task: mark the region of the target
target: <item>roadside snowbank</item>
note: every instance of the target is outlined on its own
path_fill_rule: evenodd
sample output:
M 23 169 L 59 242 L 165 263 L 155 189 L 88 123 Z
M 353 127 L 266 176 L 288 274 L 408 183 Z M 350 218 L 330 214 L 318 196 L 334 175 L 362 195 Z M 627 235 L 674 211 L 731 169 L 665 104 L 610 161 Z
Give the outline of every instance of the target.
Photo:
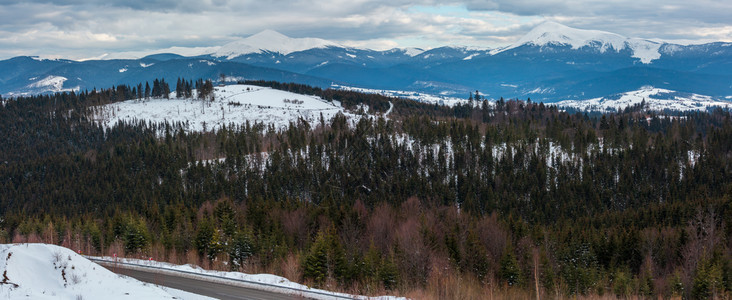
M 148 271 L 152 268 L 145 267 L 151 267 L 167 273 L 177 272 L 184 277 L 192 277 L 189 275 L 200 275 L 203 280 L 220 281 L 210 279 L 213 277 L 224 280 L 228 279 L 237 281 L 237 285 L 277 292 L 282 294 L 303 295 L 309 298 L 320 299 L 348 298 L 355 299 L 384 300 L 407 300 L 403 297 L 387 296 L 371 297 L 346 294 L 311 288 L 307 286 L 290 281 L 286 278 L 270 274 L 249 274 L 238 272 L 232 272 L 205 270 L 197 266 L 191 265 L 179 265 L 151 260 L 147 260 L 126 258 L 117 258 L 116 261 L 127 264 L 123 267 L 130 267 L 135 268 L 134 264 Z M 116 258 L 110 257 L 92 257 L 92 258 L 110 262 L 114 262 Z
M 176 291 L 171 294 L 168 290 L 127 277 L 115 274 L 66 248 L 45 244 L 1 244 L 0 249 L 0 266 L 3 277 L 0 286 L 0 299 L 103 299 L 107 300 L 120 299 L 209 299 L 202 296 Z

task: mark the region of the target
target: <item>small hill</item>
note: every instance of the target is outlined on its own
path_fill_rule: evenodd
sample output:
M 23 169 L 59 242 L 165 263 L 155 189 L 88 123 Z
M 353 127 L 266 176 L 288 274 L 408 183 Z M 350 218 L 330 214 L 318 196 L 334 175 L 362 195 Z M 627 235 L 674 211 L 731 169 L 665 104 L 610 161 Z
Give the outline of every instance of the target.
M 143 283 L 137 280 L 115 274 L 66 248 L 47 244 L 6 244 L 0 246 L 0 265 L 2 272 L 2 281 L 0 285 L 0 299 L 103 299 L 107 300 L 120 299 L 178 299 L 162 288 Z
M 151 122 L 187 123 L 188 130 L 197 131 L 209 130 L 231 124 L 244 125 L 248 120 L 250 124 L 262 123 L 280 128 L 287 127 L 291 121 L 295 123 L 302 119 L 314 125 L 320 121 L 321 114 L 325 122 L 330 121 L 336 114 L 341 113 L 352 119 L 359 116 L 346 112 L 337 101 L 329 102 L 315 96 L 304 95 L 252 85 L 230 85 L 214 88 L 214 100 L 186 99 L 175 99 L 173 94 L 171 99 L 137 99 L 106 105 L 98 116 L 100 122 L 108 126 L 112 126 L 121 120 L 131 121 L 136 120 L 145 120 Z

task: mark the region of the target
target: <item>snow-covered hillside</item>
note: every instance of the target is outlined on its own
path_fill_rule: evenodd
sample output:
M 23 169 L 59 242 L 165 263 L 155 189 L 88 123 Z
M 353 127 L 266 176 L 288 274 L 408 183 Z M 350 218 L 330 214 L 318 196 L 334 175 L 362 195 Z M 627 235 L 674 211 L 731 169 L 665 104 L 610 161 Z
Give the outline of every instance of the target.
M 211 55 L 217 57 L 225 57 L 228 59 L 232 59 L 242 55 L 254 53 L 261 53 L 265 51 L 279 53 L 286 55 L 290 53 L 316 48 L 335 47 L 342 47 L 335 43 L 323 39 L 313 38 L 291 38 L 272 30 L 266 30 L 241 40 L 236 41 L 226 44 Z
M 472 105 L 483 104 L 474 101 L 470 101 L 466 99 L 447 96 L 445 95 L 436 95 L 411 91 L 384 90 L 363 88 L 354 87 L 337 85 L 332 85 L 332 88 L 341 90 L 352 91 L 369 94 L 377 94 L 388 97 L 403 98 L 425 103 L 443 105 L 452 107 L 458 104 L 474 104 Z
M 37 77 L 29 78 L 30 83 L 16 93 L 8 93 L 9 96 L 16 96 L 37 94 L 44 93 L 49 93 L 64 92 L 75 91 L 79 90 L 79 86 L 70 88 L 64 86 L 65 82 L 68 81 L 68 78 L 62 76 L 51 75 L 41 78 Z
M 569 45 L 573 49 L 578 49 L 587 46 L 597 48 L 602 54 L 606 51 L 611 50 L 618 52 L 624 49 L 629 48 L 633 53 L 632 57 L 639 58 L 643 64 L 647 64 L 661 56 L 659 49 L 662 44 L 648 40 L 629 38 L 613 33 L 595 30 L 585 30 L 573 28 L 554 22 L 545 22 L 536 27 L 515 43 L 509 46 L 497 49 L 490 53 L 495 54 L 525 45 L 543 46 L 550 45 Z
M 0 246 L 0 264 L 3 274 L 2 283 L 0 283 L 0 298 L 5 299 L 103 299 L 107 300 L 120 299 L 177 299 L 186 298 L 186 294 L 194 299 L 206 299 L 200 296 L 178 291 L 173 291 L 144 283 L 134 279 L 117 275 L 66 248 L 45 244 L 5 244 Z
M 98 116 L 98 121 L 107 126 L 112 126 L 120 120 L 145 120 L 152 122 L 188 123 L 188 129 L 194 131 L 211 130 L 231 123 L 241 125 L 248 121 L 252 124 L 257 123 L 272 124 L 279 129 L 287 126 L 291 123 L 303 119 L 314 125 L 319 122 L 321 114 L 326 122 L 331 120 L 339 112 L 352 119 L 358 119 L 357 115 L 346 112 L 338 102 L 328 102 L 318 97 L 298 94 L 262 87 L 250 85 L 231 85 L 223 87 L 216 87 L 214 101 L 205 101 L 197 99 L 174 99 L 174 93 L 170 99 L 129 100 L 104 106 Z
M 655 111 L 671 110 L 680 111 L 703 111 L 709 108 L 718 107 L 732 109 L 732 102 L 716 99 L 710 96 L 686 93 L 682 93 L 665 89 L 650 87 L 644 87 L 639 90 L 624 93 L 612 96 L 583 100 L 568 100 L 557 102 L 556 105 L 560 107 L 570 107 L 580 110 L 589 111 L 610 112 L 623 110 L 627 107 L 641 104 L 645 100 L 648 109 Z

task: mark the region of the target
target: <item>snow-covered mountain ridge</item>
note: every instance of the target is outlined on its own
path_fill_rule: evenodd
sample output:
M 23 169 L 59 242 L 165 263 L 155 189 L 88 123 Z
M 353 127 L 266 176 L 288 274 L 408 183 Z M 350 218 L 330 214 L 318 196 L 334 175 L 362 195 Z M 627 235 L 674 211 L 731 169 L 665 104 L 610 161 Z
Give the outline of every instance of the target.
M 226 44 L 210 55 L 217 57 L 224 57 L 227 59 L 232 59 L 242 55 L 257 53 L 270 52 L 279 53 L 286 55 L 295 52 L 317 48 L 336 47 L 343 47 L 335 43 L 324 39 L 314 38 L 291 38 L 273 30 L 266 30 L 246 38 Z
M 730 43 L 717 42 L 698 45 L 682 45 L 632 38 L 604 31 L 575 29 L 554 22 L 547 22 L 536 27 L 515 43 L 507 47 L 494 49 L 459 46 L 447 46 L 430 49 L 398 48 L 383 51 L 345 47 L 331 41 L 312 38 L 291 38 L 270 29 L 197 56 L 184 56 L 168 53 L 160 53 L 133 60 L 89 60 L 82 62 L 66 60 L 40 60 L 29 57 L 18 57 L 0 62 L 0 70 L 8 70 L 0 75 L 0 94 L 6 97 L 75 90 L 82 91 L 125 84 L 132 86 L 164 77 L 169 83 L 178 78 L 217 80 L 222 74 L 229 78 L 299 83 L 322 88 L 345 86 L 378 91 L 403 91 L 407 94 L 417 94 L 466 99 L 477 90 L 489 99 L 516 98 L 552 103 L 564 100 L 605 98 L 618 94 L 637 91 L 647 85 L 690 94 L 707 95 L 716 99 L 724 99 L 732 94 L 732 48 Z
M 579 49 L 583 47 L 592 47 L 598 49 L 601 54 L 609 50 L 618 52 L 627 48 L 634 52 L 632 57 L 639 58 L 642 63 L 647 64 L 656 59 L 660 58 L 661 54 L 659 50 L 662 44 L 657 42 L 643 39 L 625 37 L 618 34 L 602 31 L 577 29 L 554 22 L 544 22 L 533 29 L 519 40 L 509 46 L 491 51 L 491 54 L 496 54 L 525 45 L 542 46 L 552 45 L 555 46 L 567 45 L 574 49 Z

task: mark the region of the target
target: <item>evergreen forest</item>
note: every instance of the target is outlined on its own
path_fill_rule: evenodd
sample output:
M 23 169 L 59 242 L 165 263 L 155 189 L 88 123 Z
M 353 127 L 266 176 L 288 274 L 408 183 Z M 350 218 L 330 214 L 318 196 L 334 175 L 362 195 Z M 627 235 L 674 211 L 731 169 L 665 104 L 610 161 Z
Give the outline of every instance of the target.
M 663 114 L 650 112 L 642 105 L 609 114 L 570 112 L 529 100 L 486 100 L 477 93 L 471 104 L 448 107 L 377 95 L 274 82 L 246 82 L 337 101 L 350 110 L 383 113 L 394 106 L 387 118 L 365 114 L 355 121 L 342 115 L 315 123 L 293 122 L 286 129 L 261 124 L 231 124 L 213 131 L 191 132 L 181 123 L 120 122 L 108 129 L 97 121 L 100 106 L 129 99 L 168 96 L 168 83 L 155 80 L 152 90 L 148 83 L 97 90 L 0 99 L 0 241 L 7 243 L 40 242 L 58 244 L 89 255 L 115 255 L 197 265 L 211 269 L 275 274 L 318 288 L 367 295 L 399 295 L 419 299 L 562 298 L 587 297 L 713 299 L 732 299 L 732 114 L 728 111 Z M 176 97 L 191 97 L 193 86 L 212 91 L 211 82 L 178 80 Z

